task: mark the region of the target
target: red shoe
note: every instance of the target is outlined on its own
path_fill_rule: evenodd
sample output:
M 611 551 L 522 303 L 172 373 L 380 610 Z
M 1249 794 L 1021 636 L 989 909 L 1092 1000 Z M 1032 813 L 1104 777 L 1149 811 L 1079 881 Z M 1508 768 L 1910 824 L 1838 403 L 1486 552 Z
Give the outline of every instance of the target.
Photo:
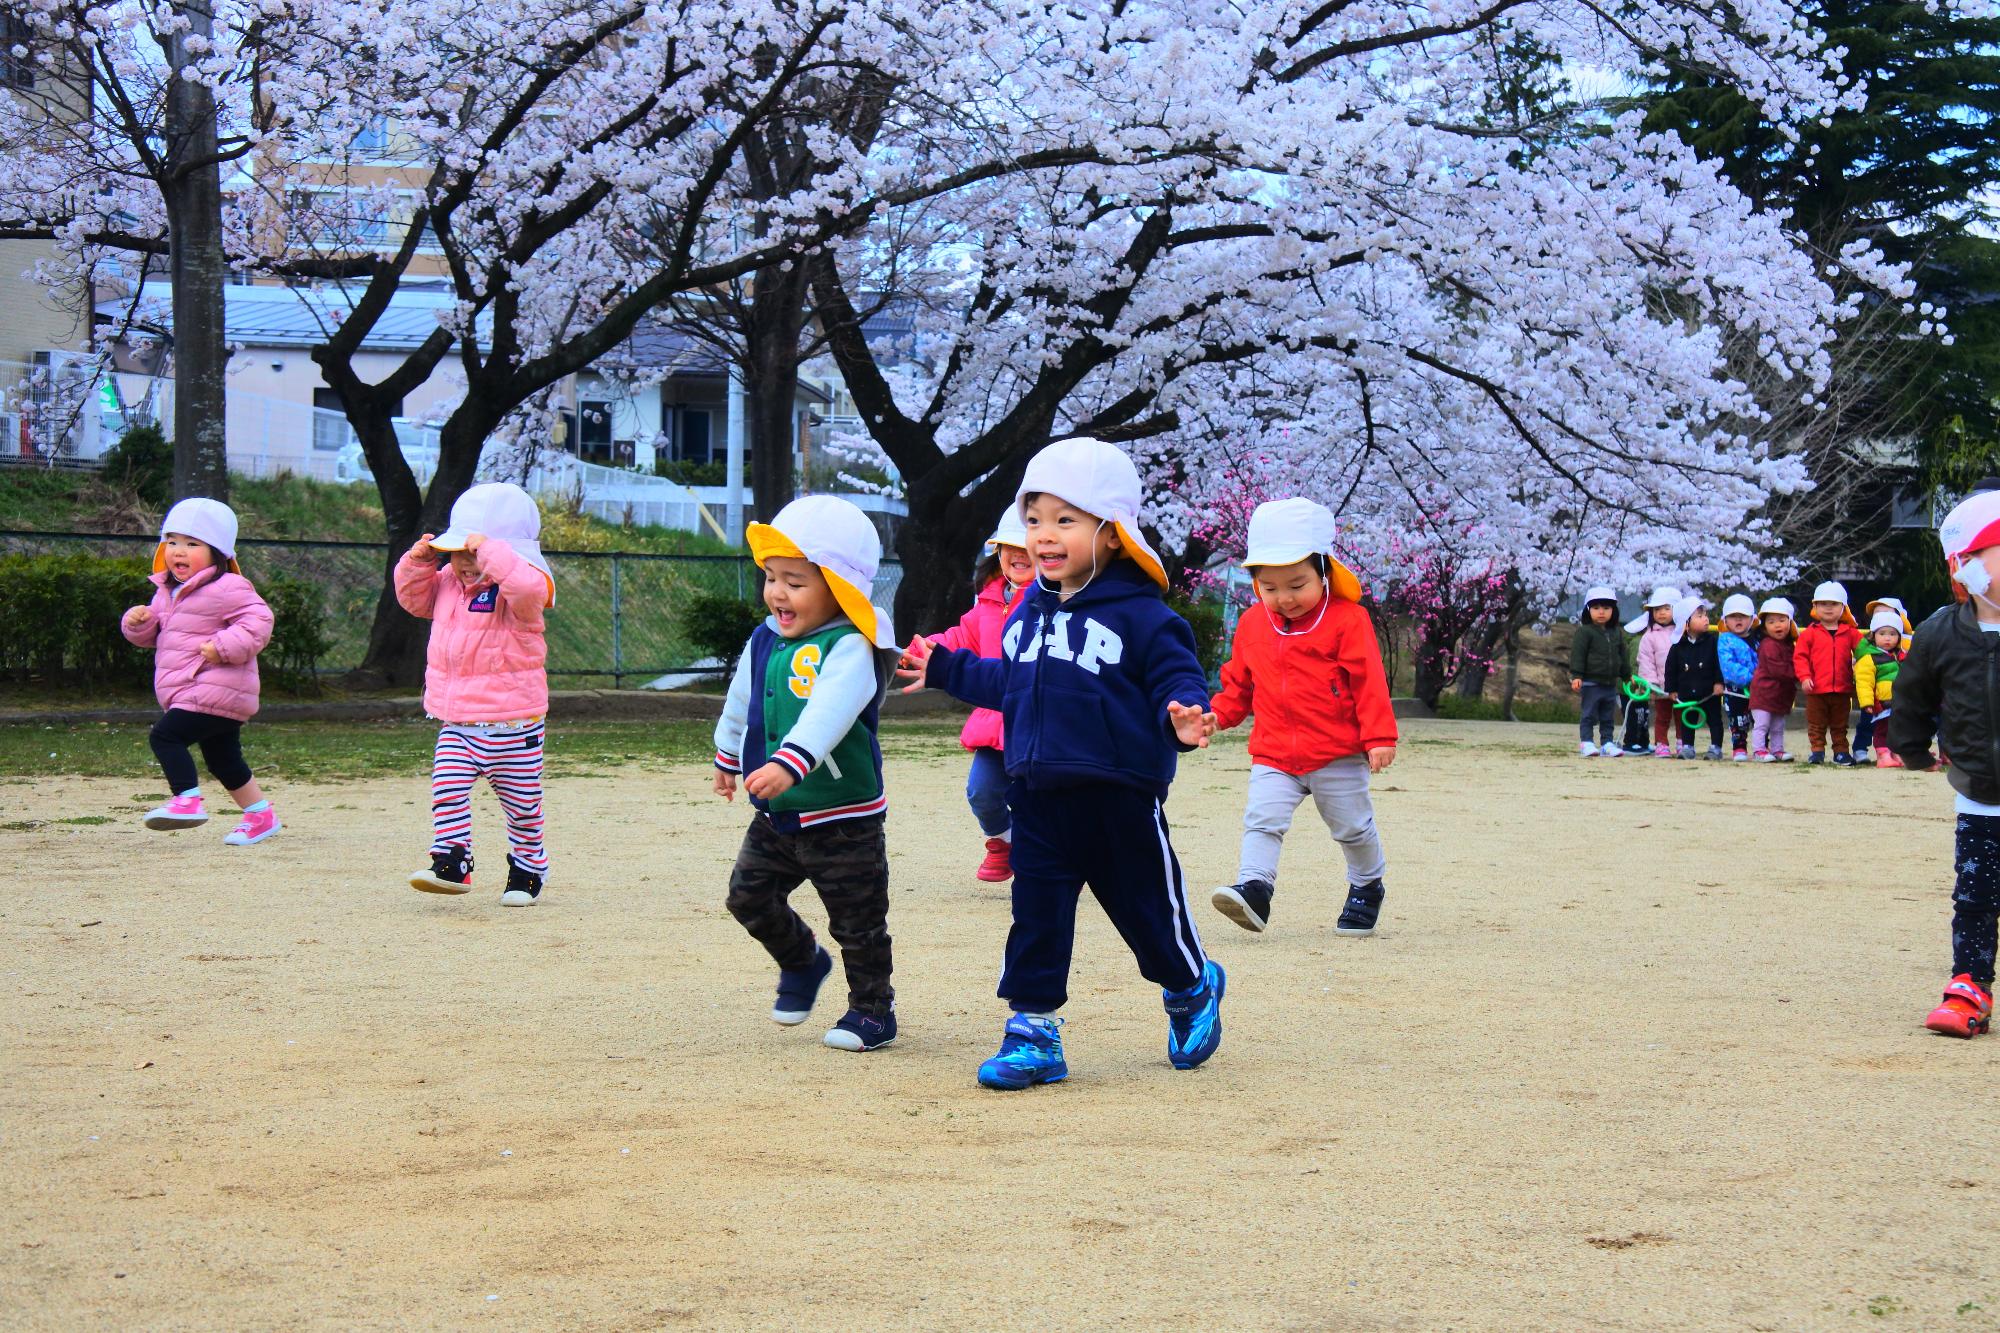
M 988 838 L 985 843 L 987 854 L 975 872 L 977 879 L 987 882 L 1004 882 L 1012 878 L 1011 859 L 1011 842 L 1000 838 Z
M 1967 1038 L 1985 1033 L 1989 1028 L 1993 1005 L 1991 993 L 1967 974 L 1958 974 L 1945 989 L 1943 1001 L 1928 1015 L 1925 1025 L 1929 1030 L 1947 1035 Z
M 1900 769 L 1907 766 L 1890 750 L 1885 747 L 1875 747 L 1875 764 L 1878 769 Z

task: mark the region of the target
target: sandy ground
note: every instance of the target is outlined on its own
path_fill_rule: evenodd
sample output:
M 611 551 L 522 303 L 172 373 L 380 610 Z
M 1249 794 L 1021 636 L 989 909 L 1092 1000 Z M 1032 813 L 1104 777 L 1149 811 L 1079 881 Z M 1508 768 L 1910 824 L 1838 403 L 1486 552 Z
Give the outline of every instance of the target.
M 1159 999 L 1086 899 L 1067 1034 L 1074 1077 L 1059 1087 L 995 1095 L 972 1082 L 1003 1017 L 992 995 L 1008 900 L 971 879 L 977 844 L 959 794 L 962 763 L 931 746 L 895 746 L 890 826 L 902 1041 L 866 1058 L 820 1047 L 836 996 L 801 1030 L 768 1022 L 772 967 L 720 906 L 744 811 L 707 797 L 704 769 L 627 770 L 552 787 L 553 886 L 529 912 L 402 888 L 426 843 L 423 779 L 278 790 L 288 832 L 258 850 L 222 849 L 222 825 L 170 836 L 142 831 L 134 781 L 13 783 L 3 790 L 12 819 L 116 814 L 118 823 L 0 833 L 14 876 L 0 918 L 7 995 L 0 1062 L 0 1322 L 9 1328 L 1250 1326 L 1280 1328 L 1994 1327 L 2000 1308 L 2000 1234 L 1986 1221 L 2000 1178 L 1987 1123 L 2000 1037 L 1957 1043 L 1920 1030 L 1945 970 L 1951 818 L 1941 782 L 1923 775 L 1570 758 L 1563 729 L 1419 723 L 1377 797 L 1393 868 L 1384 930 L 1371 940 L 1337 938 L 1338 855 L 1307 809 L 1289 845 L 1272 934 L 1251 937 L 1199 904 L 1209 945 L 1231 973 L 1223 1049 L 1199 1072 L 1168 1067 Z M 1231 879 L 1246 753 L 1233 741 L 1187 764 L 1169 807 L 1193 884 Z M 497 808 L 482 794 L 478 829 L 497 830 Z

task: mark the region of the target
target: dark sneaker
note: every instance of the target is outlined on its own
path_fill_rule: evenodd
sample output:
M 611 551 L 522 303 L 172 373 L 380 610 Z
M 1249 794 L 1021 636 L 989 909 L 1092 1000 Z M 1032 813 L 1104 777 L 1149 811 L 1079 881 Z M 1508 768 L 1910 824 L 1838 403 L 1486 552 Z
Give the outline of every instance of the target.
M 1807 761 L 1809 765 L 1817 766 L 1824 765 L 1826 761 L 1824 751 L 1811 751 Z
M 1836 766 L 1845 767 L 1853 767 L 1855 763 L 1853 755 L 1847 752 L 1837 752 L 1834 757 L 1833 762 Z
M 430 869 L 413 874 L 409 881 L 413 888 L 424 892 L 455 895 L 465 894 L 470 891 L 473 866 L 473 858 L 469 848 L 457 845 L 444 851 L 432 851 Z
M 522 866 L 510 855 L 508 859 L 509 873 L 507 884 L 500 900 L 503 906 L 523 906 L 532 905 L 537 901 L 544 882 L 543 876 Z
M 832 969 L 832 961 L 827 951 L 821 946 L 816 951 L 812 965 L 802 969 L 781 969 L 775 1002 L 771 1014 L 772 1019 L 781 1025 L 794 1026 L 804 1022 L 814 1006 L 821 985 Z
M 1268 924 L 1274 887 L 1266 881 L 1251 879 L 1215 889 L 1211 896 L 1212 906 L 1240 926 L 1253 932 L 1263 932 Z
M 998 1052 L 979 1066 L 977 1078 L 980 1085 L 997 1090 L 1020 1090 L 1038 1084 L 1059 1082 L 1069 1076 L 1059 1032 L 1063 1019 L 1035 1017 L 1016 1013 L 1005 1025 L 1002 1044 Z
M 1386 893 L 1382 880 L 1378 879 L 1364 885 L 1351 887 L 1344 909 L 1336 924 L 1336 934 L 1359 936 L 1371 935 L 1375 929 L 1380 908 Z
M 878 1049 L 893 1042 L 897 1035 L 897 1023 L 893 1012 L 879 1016 L 870 1015 L 851 1009 L 823 1037 L 823 1044 L 831 1048 L 853 1052 L 864 1052 Z
M 1177 1069 L 1193 1069 L 1211 1056 L 1219 1045 L 1222 1034 L 1220 1007 L 1226 987 L 1226 973 L 1212 959 L 1205 963 L 1202 981 L 1190 990 L 1181 992 L 1163 992 L 1163 1001 L 1170 1024 L 1168 1051 L 1171 1064 Z

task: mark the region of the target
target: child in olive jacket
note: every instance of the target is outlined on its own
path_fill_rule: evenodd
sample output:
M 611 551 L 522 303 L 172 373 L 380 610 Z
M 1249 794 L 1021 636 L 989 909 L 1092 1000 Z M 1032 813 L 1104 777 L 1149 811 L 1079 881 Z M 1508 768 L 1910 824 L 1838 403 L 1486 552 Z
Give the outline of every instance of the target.
M 1613 739 L 1621 690 L 1633 672 L 1631 646 L 1616 623 L 1617 603 L 1615 591 L 1601 584 L 1588 589 L 1579 625 L 1572 640 L 1568 664 L 1572 690 L 1580 694 L 1579 754 L 1583 757 L 1618 757 L 1624 752 Z M 1591 743 L 1595 724 L 1598 744 Z

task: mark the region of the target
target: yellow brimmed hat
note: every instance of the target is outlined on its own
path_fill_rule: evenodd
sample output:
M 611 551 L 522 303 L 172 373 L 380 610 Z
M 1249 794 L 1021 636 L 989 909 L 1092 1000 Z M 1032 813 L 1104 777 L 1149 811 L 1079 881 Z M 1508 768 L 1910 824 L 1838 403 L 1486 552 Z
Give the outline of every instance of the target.
M 1142 491 L 1136 467 L 1125 453 L 1109 443 L 1089 437 L 1072 437 L 1046 446 L 1030 460 L 1016 495 L 1015 511 L 1025 519 L 1023 498 L 1030 493 L 1048 494 L 1113 525 L 1123 550 L 1164 590 L 1168 580 L 1159 556 L 1140 531 L 1138 519 Z
M 837 497 L 820 495 L 797 498 L 780 510 L 770 524 L 751 523 L 745 533 L 753 558 L 761 570 L 772 557 L 805 559 L 821 570 L 841 611 L 877 648 L 895 647 L 895 639 L 888 612 L 871 604 L 870 593 L 881 559 L 881 542 L 872 523 L 858 507 Z
M 1333 596 L 1359 603 L 1364 592 L 1358 577 L 1331 554 L 1337 525 L 1334 515 L 1324 506 L 1303 496 L 1260 504 L 1252 515 L 1248 530 L 1246 555 L 1241 565 L 1246 569 L 1297 564 L 1317 554 L 1328 561 L 1328 583 Z
M 168 533 L 179 533 L 203 542 L 217 551 L 224 559 L 230 572 L 241 573 L 234 551 L 238 529 L 238 521 L 232 510 L 222 502 L 206 498 L 191 497 L 180 501 L 169 510 L 161 525 L 160 540 L 153 557 L 152 572 L 160 573 L 166 566 L 164 542 Z

